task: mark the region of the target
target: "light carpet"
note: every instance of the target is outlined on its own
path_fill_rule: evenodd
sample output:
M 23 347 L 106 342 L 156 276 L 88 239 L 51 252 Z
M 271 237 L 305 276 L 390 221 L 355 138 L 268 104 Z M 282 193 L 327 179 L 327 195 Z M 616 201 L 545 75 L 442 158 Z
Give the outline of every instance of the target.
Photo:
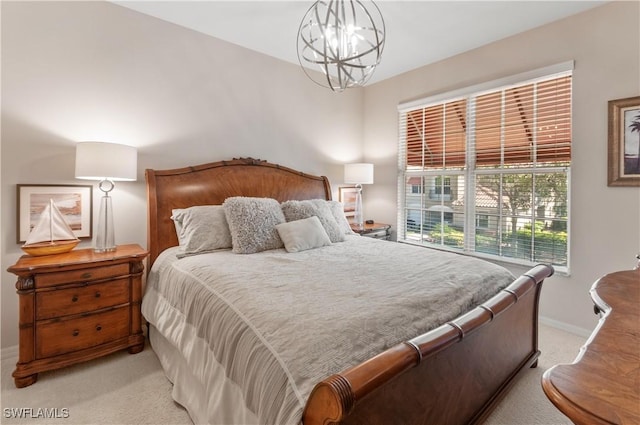
M 157 357 L 148 344 L 140 354 L 130 355 L 124 351 L 92 361 L 58 370 L 39 374 L 38 381 L 33 385 L 20 389 L 15 389 L 11 375 L 17 359 L 13 356 L 1 359 L 2 375 L 0 405 L 2 409 L 1 424 L 42 425 L 48 424 L 71 425 L 99 424 L 104 425 L 144 424 L 189 425 L 193 423 L 184 409 L 171 399 L 171 385 L 164 375 Z M 541 377 L 545 370 L 558 363 L 571 363 L 587 339 L 546 325 L 540 325 L 539 346 L 542 352 L 537 368 L 527 370 L 521 377 L 485 423 L 489 425 L 570 425 L 571 421 L 559 412 L 544 395 L 541 386 Z M 58 416 L 47 420 L 44 415 Z

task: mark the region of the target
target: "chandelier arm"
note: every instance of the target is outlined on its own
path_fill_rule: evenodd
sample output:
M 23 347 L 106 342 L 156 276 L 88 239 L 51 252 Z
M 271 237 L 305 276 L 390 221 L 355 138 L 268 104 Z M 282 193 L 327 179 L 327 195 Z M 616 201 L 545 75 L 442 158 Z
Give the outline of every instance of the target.
M 333 0 L 329 2 L 328 7 L 325 18 L 324 25 L 320 19 L 319 12 L 316 7 L 316 17 L 319 24 L 319 28 L 321 36 L 324 40 L 323 47 L 323 52 L 322 56 L 324 59 L 322 66 L 323 72 L 327 81 L 328 86 L 332 88 L 331 76 L 329 66 L 330 62 L 327 61 L 328 56 L 327 52 L 327 48 L 331 48 L 330 44 L 327 41 L 327 30 L 331 12 L 331 5 L 333 4 Z
M 343 72 L 349 79 L 349 80 L 353 81 L 354 79 L 352 76 L 351 72 L 347 69 L 351 67 L 345 67 L 344 65 L 340 64 L 339 65 L 339 70 L 343 71 Z M 346 84 L 349 86 L 351 86 L 352 85 Z
M 359 4 L 360 4 L 362 8 L 367 15 L 369 19 L 373 26 L 372 30 L 373 30 L 376 35 L 376 45 L 380 46 L 384 41 L 384 37 L 383 35 L 382 43 L 381 42 L 378 36 L 378 31 L 373 18 L 371 14 L 364 6 L 360 0 L 354 0 Z M 382 34 L 386 34 L 385 22 L 384 24 L 384 19 L 381 19 L 382 27 Z M 371 3 L 375 8 L 380 16 L 382 16 L 380 11 L 377 5 L 372 1 Z

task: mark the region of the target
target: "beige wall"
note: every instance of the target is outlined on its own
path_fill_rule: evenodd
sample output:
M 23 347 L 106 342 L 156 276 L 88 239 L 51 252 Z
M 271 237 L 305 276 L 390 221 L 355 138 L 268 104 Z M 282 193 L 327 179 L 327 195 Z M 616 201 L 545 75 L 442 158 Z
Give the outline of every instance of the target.
M 633 268 L 634 257 L 640 250 L 640 189 L 630 187 L 607 187 L 607 101 L 640 95 L 640 35 L 639 30 L 640 2 L 613 2 L 572 17 L 511 37 L 368 87 L 365 92 L 364 121 L 365 159 L 376 163 L 376 184 L 366 190 L 366 215 L 391 223 L 396 222 L 397 118 L 396 106 L 400 103 L 571 60 L 575 61 L 573 81 L 573 154 L 571 182 L 571 276 L 554 276 L 545 283 L 541 300 L 541 314 L 550 320 L 560 322 L 576 331 L 593 329 L 597 319 L 592 310 L 588 290 L 597 278 L 611 271 Z M 511 267 L 516 272 L 521 273 L 523 268 Z
M 143 172 L 144 168 L 169 168 L 240 156 L 253 156 L 309 172 L 328 175 L 336 191 L 342 180 L 342 163 L 364 158 L 376 164 L 375 184 L 365 187 L 365 216 L 395 224 L 397 128 L 397 103 L 573 59 L 574 63 L 574 163 L 572 173 L 572 276 L 551 278 L 543 291 L 541 309 L 544 316 L 579 330 L 592 329 L 596 319 L 591 313 L 588 290 L 594 279 L 611 270 L 630 268 L 640 245 L 640 194 L 637 188 L 607 188 L 606 183 L 606 100 L 640 95 L 638 3 L 613 3 L 371 86 L 337 95 L 310 83 L 298 67 L 108 3 L 84 2 L 1 2 L 2 31 L 1 226 L 2 279 L 1 300 L 2 348 L 17 344 L 17 298 L 13 284 L 16 279 L 5 271 L 22 253 L 15 241 L 15 184 L 24 183 L 88 184 L 74 179 L 74 146 L 81 140 L 106 140 L 139 147 L 139 180 L 134 183 L 119 183 L 114 192 L 117 243 L 136 242 L 146 246 L 146 207 Z M 99 194 L 96 188 L 93 201 L 97 210 Z
M 136 145 L 139 150 L 138 182 L 118 183 L 113 193 L 117 243 L 138 243 L 146 247 L 146 205 L 144 179 L 144 168 L 172 168 L 246 156 L 264 159 L 310 173 L 327 175 L 333 184 L 335 198 L 343 177 L 341 164 L 359 160 L 362 150 L 362 89 L 337 95 L 312 83 L 298 67 L 107 2 L 2 2 L 2 137 L 1 158 L 2 276 L 1 301 L 2 348 L 17 344 L 17 299 L 14 276 L 5 271 L 22 253 L 16 241 L 15 184 L 89 184 L 93 182 L 74 179 L 75 145 L 78 141 L 97 140 Z M 94 209 L 98 209 L 100 193 L 94 184 Z

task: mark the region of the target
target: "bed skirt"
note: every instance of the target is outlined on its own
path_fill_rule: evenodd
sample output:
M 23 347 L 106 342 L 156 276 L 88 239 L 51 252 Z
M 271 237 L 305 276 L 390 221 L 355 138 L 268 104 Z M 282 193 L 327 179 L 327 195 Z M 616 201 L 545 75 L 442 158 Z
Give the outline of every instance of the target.
M 151 325 L 149 325 L 149 340 L 169 380 L 173 384 L 172 398 L 186 409 L 195 425 L 206 424 L 214 425 L 235 423 L 248 424 L 259 424 L 259 420 L 253 412 L 246 408 L 242 393 L 237 385 L 225 377 L 223 368 L 208 351 L 207 343 L 200 338 L 193 338 L 194 352 L 202 353 L 207 359 L 201 361 L 206 364 L 204 376 L 195 376 L 187 361 L 173 345 Z

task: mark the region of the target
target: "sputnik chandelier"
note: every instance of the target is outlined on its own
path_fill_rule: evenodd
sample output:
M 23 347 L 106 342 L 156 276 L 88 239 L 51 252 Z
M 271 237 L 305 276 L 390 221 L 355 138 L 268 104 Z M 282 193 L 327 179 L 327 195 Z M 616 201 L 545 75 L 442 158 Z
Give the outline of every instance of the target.
M 317 84 L 339 92 L 351 87 L 363 86 L 372 75 L 375 67 L 379 64 L 385 41 L 385 25 L 380 11 L 373 1 L 368 1 L 369 7 L 365 7 L 365 1 L 355 0 L 334 0 L 328 1 L 318 0 L 306 13 L 299 27 L 297 42 L 298 59 L 306 75 Z M 308 72 L 306 66 L 320 70 L 321 73 Z

